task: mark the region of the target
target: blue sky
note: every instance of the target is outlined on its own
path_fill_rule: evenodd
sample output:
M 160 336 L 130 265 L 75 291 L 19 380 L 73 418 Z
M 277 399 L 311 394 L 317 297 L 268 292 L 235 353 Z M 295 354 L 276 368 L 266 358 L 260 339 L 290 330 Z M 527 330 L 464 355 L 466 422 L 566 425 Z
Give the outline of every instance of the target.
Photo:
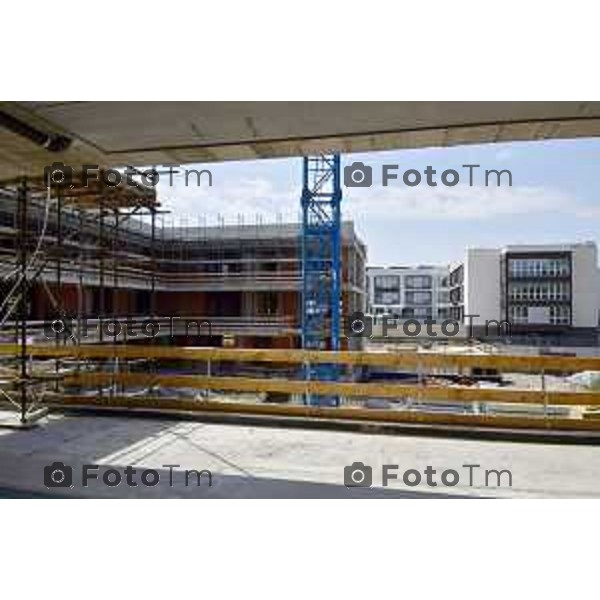
M 373 186 L 369 188 L 344 188 L 343 213 L 345 219 L 353 219 L 358 232 L 367 245 L 370 265 L 400 264 L 447 263 L 461 259 L 467 246 L 499 246 L 514 243 L 549 243 L 597 240 L 600 230 L 600 139 L 585 139 L 468 146 L 440 149 L 407 150 L 343 155 L 343 165 L 360 160 L 373 168 Z M 302 161 L 298 158 L 200 165 L 213 172 L 213 186 L 185 187 L 179 177 L 173 187 L 160 184 L 159 193 L 163 206 L 171 210 L 174 217 L 190 224 L 203 223 L 214 226 L 220 219 L 227 223 L 278 222 L 298 219 Z M 386 187 L 381 186 L 381 166 L 385 164 L 399 164 L 399 173 L 409 169 L 423 170 L 430 164 L 437 172 L 437 180 L 444 169 L 454 168 L 461 173 L 461 181 L 456 187 L 427 187 L 424 176 L 420 187 L 410 188 L 397 181 Z M 468 186 L 468 174 L 462 164 L 481 164 L 481 169 L 509 169 L 513 176 L 513 186 L 485 187 L 483 175 L 476 175 L 473 188 Z

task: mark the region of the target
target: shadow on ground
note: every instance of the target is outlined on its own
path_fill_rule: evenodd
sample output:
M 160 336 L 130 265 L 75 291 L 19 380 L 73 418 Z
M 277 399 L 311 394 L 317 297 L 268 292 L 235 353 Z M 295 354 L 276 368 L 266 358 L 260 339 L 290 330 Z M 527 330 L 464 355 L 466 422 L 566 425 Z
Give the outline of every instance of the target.
M 252 435 L 251 430 L 225 425 L 224 435 L 231 436 L 237 444 L 230 444 L 230 454 L 213 441 L 205 441 L 202 429 L 196 429 L 194 440 L 181 431 L 182 423 L 177 421 L 137 418 L 77 416 L 53 416 L 39 426 L 28 430 L 0 430 L 0 498 L 50 498 L 54 497 L 121 498 L 366 498 L 463 498 L 476 496 L 383 488 L 347 488 L 343 485 L 324 481 L 306 481 L 297 479 L 311 479 L 313 473 L 319 474 L 319 466 L 306 462 L 301 466 L 310 467 L 305 477 L 294 477 L 279 463 L 276 477 L 257 476 L 252 470 L 239 464 L 244 456 L 244 445 Z M 73 487 L 48 489 L 44 483 L 44 468 L 58 460 L 73 469 Z M 131 463 L 137 470 L 136 478 L 138 485 L 134 487 L 126 485 L 124 475 L 120 486 L 110 487 L 102 483 L 103 474 L 112 467 L 122 472 Z M 172 472 L 163 467 L 179 462 L 211 469 L 212 485 L 208 486 L 207 477 L 202 477 L 198 486 L 196 476 L 191 476 L 186 486 L 184 469 L 175 468 Z M 90 481 L 87 487 L 82 486 L 83 464 L 99 464 L 98 479 Z M 143 469 L 155 469 L 161 478 L 157 485 L 148 488 L 139 481 Z M 257 451 L 256 444 L 250 447 L 249 464 L 269 464 L 269 457 Z M 291 450 L 285 454 L 296 467 L 301 463 L 297 451 Z

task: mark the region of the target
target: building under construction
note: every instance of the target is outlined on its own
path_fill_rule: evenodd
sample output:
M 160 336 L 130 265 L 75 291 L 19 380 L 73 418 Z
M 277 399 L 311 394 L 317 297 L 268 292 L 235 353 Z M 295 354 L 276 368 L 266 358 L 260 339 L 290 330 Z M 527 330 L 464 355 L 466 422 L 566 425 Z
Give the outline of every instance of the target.
M 297 224 L 264 224 L 203 227 L 167 226 L 154 188 L 140 184 L 107 186 L 98 181 L 84 185 L 75 179 L 69 187 L 47 186 L 44 178 L 7 180 L 0 187 L 0 208 L 3 300 L 0 309 L 3 343 L 17 342 L 22 354 L 4 360 L 4 399 L 26 411 L 38 390 L 59 389 L 62 376 L 72 367 L 78 371 L 97 365 L 52 361 L 54 365 L 36 363 L 37 375 L 27 358 L 28 344 L 71 345 L 113 343 L 126 345 L 139 343 L 184 346 L 256 348 L 299 348 L 301 341 L 301 293 L 302 287 L 301 226 Z M 358 237 L 351 222 L 342 227 L 342 314 L 365 309 L 365 247 Z M 114 372 L 135 369 L 135 365 L 106 360 L 100 368 Z

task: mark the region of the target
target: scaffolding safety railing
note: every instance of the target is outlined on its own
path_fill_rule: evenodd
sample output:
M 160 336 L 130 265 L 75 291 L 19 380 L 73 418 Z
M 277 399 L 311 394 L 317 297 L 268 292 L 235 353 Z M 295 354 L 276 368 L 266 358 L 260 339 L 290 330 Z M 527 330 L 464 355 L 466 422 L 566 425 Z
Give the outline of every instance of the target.
M 550 390 L 544 382 L 540 389 L 490 388 L 462 385 L 443 385 L 422 376 L 415 384 L 304 379 L 277 376 L 276 365 L 303 364 L 336 364 L 339 368 L 372 365 L 382 365 L 392 368 L 417 369 L 434 374 L 463 371 L 467 368 L 494 369 L 507 373 L 541 374 L 543 382 L 550 372 L 564 374 L 590 370 L 600 371 L 600 357 L 578 357 L 486 355 L 458 355 L 427 353 L 381 353 L 338 351 L 324 351 L 118 345 L 107 345 L 68 347 L 29 345 L 25 351 L 30 360 L 59 359 L 63 360 L 136 359 L 199 361 L 207 364 L 204 374 L 128 372 L 111 373 L 100 369 L 90 369 L 65 374 L 61 381 L 63 391 L 48 398 L 46 405 L 53 407 L 80 406 L 224 413 L 282 416 L 401 423 L 425 423 L 500 428 L 600 431 L 600 420 L 592 417 L 600 405 L 600 393 L 592 391 Z M 290 398 L 307 394 L 340 396 L 348 400 L 344 407 L 306 406 L 289 401 L 281 404 L 258 401 L 251 402 L 228 398 L 178 396 L 177 390 L 215 390 L 236 394 L 280 394 Z M 457 412 L 427 411 L 427 404 L 440 402 L 473 405 L 488 404 L 541 409 L 535 414 L 497 414 L 492 411 Z M 267 363 L 273 368 L 263 377 L 232 376 L 216 374 L 215 364 Z M 108 388 L 117 385 L 123 392 L 129 389 L 168 390 L 169 394 L 154 394 L 150 392 L 131 394 L 82 395 L 78 390 Z M 418 406 L 407 403 L 376 408 L 369 407 L 369 400 L 374 398 L 397 401 L 418 397 Z M 0 344 L 0 357 L 21 352 L 18 344 Z M 577 412 L 551 413 L 551 407 L 578 408 Z

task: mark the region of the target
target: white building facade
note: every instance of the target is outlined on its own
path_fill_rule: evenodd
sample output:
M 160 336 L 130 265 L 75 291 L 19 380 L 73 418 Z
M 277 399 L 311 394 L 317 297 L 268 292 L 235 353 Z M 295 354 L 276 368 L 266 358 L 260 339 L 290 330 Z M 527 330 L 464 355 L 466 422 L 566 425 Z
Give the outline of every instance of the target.
M 598 311 L 600 304 L 600 280 L 597 258 L 597 248 L 594 242 L 577 244 L 541 245 L 517 245 L 496 249 L 471 248 L 466 251 L 465 261 L 451 270 L 449 281 L 453 318 L 458 318 L 466 324 L 470 322 L 475 326 L 483 326 L 487 321 L 504 320 L 520 330 L 594 329 L 598 326 Z
M 449 317 L 450 303 L 448 281 L 450 271 L 448 267 L 425 265 L 413 266 L 367 267 L 368 314 L 376 318 L 384 315 L 393 316 L 399 319 L 415 319 L 419 320 L 430 319 L 444 319 Z

